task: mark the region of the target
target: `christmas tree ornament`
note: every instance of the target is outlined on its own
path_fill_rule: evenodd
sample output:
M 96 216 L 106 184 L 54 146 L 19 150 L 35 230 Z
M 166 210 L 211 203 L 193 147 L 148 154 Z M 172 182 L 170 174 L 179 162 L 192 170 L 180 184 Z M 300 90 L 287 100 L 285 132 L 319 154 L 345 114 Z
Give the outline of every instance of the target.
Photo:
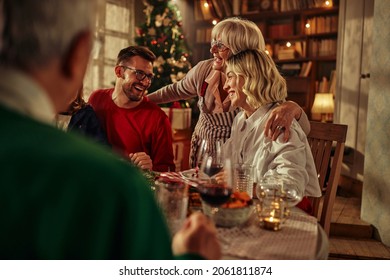
M 153 28 L 149 28 L 147 34 L 151 36 L 155 36 L 156 34 L 156 29 L 152 27 Z
M 166 26 L 170 25 L 171 21 L 171 19 L 166 17 L 163 21 L 163 25 Z

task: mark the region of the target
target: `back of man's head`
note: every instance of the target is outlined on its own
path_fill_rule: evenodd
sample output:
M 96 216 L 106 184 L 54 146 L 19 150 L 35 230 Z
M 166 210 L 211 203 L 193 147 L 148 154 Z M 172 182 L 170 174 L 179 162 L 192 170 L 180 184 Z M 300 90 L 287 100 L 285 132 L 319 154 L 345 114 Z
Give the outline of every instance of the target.
M 96 3 L 98 0 L 19 0 L 0 0 L 0 64 L 5 65 L 9 65 L 23 69 L 30 69 L 44 65 L 54 58 L 62 57 L 66 56 L 68 51 L 77 35 L 83 32 L 92 30 L 94 24 Z

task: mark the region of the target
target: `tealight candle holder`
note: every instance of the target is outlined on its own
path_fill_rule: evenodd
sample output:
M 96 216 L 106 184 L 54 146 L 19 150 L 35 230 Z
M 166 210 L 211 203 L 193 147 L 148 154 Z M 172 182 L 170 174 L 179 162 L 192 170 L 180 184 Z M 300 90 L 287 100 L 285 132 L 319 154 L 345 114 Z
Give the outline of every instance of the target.
M 263 225 L 264 229 L 276 231 L 280 230 L 280 228 L 281 220 L 278 218 L 271 217 L 267 217 L 263 219 Z
M 281 225 L 284 221 L 285 209 L 284 201 L 279 197 L 274 197 L 271 199 L 263 199 L 257 206 L 257 211 L 259 215 L 259 221 L 261 226 L 265 229 L 270 230 L 277 231 L 281 229 Z

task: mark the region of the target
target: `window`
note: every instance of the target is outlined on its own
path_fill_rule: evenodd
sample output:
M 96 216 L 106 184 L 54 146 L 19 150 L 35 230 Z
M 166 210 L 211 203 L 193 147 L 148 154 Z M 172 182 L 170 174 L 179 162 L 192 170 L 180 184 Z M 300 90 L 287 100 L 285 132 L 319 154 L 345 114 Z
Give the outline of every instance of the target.
M 123 48 L 133 44 L 135 20 L 134 7 L 134 0 L 107 0 L 99 7 L 96 22 L 95 42 L 91 58 L 84 81 L 84 92 L 85 100 L 88 100 L 90 93 L 96 89 L 112 87 L 115 81 L 114 67 L 116 62 L 116 58 L 119 51 Z

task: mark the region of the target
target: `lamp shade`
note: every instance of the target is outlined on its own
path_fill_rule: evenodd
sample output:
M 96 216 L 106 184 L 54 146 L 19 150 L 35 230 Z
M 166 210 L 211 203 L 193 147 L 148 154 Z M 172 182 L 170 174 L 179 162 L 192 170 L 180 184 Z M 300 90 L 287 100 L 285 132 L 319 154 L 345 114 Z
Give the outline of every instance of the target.
M 315 114 L 330 114 L 334 112 L 334 105 L 333 94 L 331 93 L 316 93 L 315 95 L 315 99 L 313 104 L 311 112 Z

